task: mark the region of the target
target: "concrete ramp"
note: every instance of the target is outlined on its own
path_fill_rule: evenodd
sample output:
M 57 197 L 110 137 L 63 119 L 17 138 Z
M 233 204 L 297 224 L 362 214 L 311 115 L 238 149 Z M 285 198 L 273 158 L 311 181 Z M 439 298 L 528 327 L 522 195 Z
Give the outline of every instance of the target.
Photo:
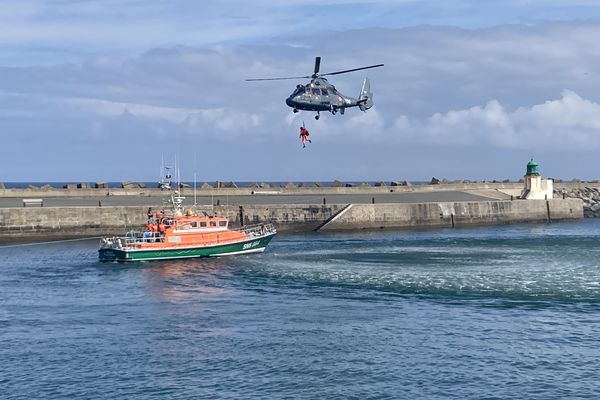
M 326 226 L 333 223 L 340 218 L 353 207 L 353 204 L 348 204 L 338 212 L 326 220 L 316 228 L 313 231 L 318 232 L 322 230 L 322 229 L 326 229 Z

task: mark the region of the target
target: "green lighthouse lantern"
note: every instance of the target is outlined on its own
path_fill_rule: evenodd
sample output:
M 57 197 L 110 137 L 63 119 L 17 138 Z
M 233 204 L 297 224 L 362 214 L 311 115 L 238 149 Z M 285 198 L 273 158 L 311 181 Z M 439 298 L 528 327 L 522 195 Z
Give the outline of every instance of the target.
M 528 162 L 527 167 L 527 171 L 526 176 L 539 176 L 540 174 L 539 175 L 538 165 L 534 159 L 533 158 Z

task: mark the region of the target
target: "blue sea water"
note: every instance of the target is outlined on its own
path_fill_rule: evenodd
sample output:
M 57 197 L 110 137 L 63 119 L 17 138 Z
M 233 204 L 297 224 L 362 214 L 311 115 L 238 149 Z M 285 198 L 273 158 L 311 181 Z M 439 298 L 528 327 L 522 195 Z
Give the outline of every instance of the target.
M 278 235 L 264 254 L 225 258 L 129 264 L 97 263 L 97 240 L 0 248 L 0 397 L 4 399 L 62 398 L 109 399 L 280 399 L 595 399 L 600 398 L 600 220 L 587 220 L 581 223 L 512 226 L 434 231 L 339 234 Z

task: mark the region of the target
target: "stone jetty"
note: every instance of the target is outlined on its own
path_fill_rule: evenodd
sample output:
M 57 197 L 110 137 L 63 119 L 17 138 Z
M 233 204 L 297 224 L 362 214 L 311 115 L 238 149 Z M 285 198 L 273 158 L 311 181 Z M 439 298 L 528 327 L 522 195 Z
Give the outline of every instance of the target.
M 519 223 L 539 223 L 581 219 L 585 217 L 600 217 L 600 183 L 578 181 L 555 183 L 553 196 L 537 200 L 520 199 L 524 186 L 523 182 L 484 182 L 450 181 L 436 178 L 437 183 L 410 184 L 406 181 L 378 182 L 371 185 L 338 181 L 332 185 L 287 183 L 279 184 L 257 183 L 248 187 L 238 187 L 232 182 L 218 182 L 214 185 L 207 183 L 196 189 L 183 187 L 180 192 L 190 202 L 198 200 L 204 211 L 229 217 L 234 225 L 273 222 L 280 232 L 294 232 L 373 229 L 456 228 L 468 226 Z M 147 207 L 162 207 L 164 193 L 155 188 L 143 188 L 132 182 L 124 182 L 121 188 L 109 188 L 101 181 L 94 185 L 69 185 L 65 188 L 48 188 L 0 189 L 0 242 L 7 241 L 50 240 L 55 238 L 121 234 L 130 229 L 138 229 L 143 226 Z M 40 204 L 27 203 L 37 199 Z
M 600 218 L 600 188 L 584 186 L 582 187 L 569 188 L 565 187 L 553 190 L 555 198 L 566 198 L 581 199 L 583 202 L 584 218 Z

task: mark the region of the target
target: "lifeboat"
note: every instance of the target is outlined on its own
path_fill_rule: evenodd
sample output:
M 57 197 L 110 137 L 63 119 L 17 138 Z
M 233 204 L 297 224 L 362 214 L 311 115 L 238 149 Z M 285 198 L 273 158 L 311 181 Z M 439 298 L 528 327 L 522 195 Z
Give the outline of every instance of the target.
M 236 229 L 229 229 L 229 219 L 224 217 L 185 215 L 174 218 L 165 218 L 157 224 L 153 224 L 142 233 L 131 232 L 124 237 L 102 238 L 99 254 L 100 259 L 104 261 L 135 261 L 220 256 L 262 252 L 276 233 L 275 229 L 272 224 L 263 224 L 247 226 Z
M 148 221 L 143 232 L 132 231 L 121 237 L 109 237 L 101 239 L 99 257 L 101 261 L 120 261 L 118 262 L 208 257 L 263 252 L 268 244 L 277 232 L 271 223 L 246 226 L 236 229 L 229 229 L 229 218 L 205 215 L 200 216 L 191 210 L 184 211 L 182 205 L 183 199 L 176 190 L 169 198 L 173 208 L 171 215 L 159 210 L 156 214 L 148 213 Z

